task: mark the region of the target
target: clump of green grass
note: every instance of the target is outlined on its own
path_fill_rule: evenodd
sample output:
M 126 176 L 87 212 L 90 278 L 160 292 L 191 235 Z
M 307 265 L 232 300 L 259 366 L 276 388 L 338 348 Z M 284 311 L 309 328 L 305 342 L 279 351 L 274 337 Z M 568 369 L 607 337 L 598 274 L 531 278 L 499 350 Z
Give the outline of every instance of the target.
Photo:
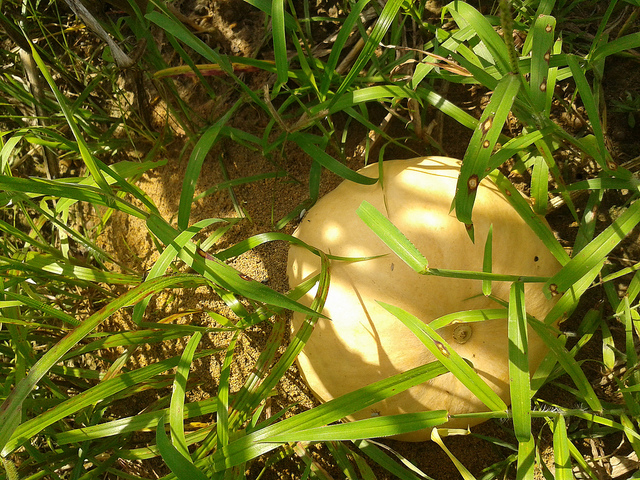
M 343 160 L 350 125 L 360 124 L 388 144 L 401 144 L 371 118 L 380 104 L 399 117 L 402 106 L 419 116 L 431 107 L 473 131 L 461 172 L 454 210 L 461 222 L 471 225 L 474 195 L 467 187 L 470 176 L 491 177 L 564 267 L 546 283 L 547 293 L 563 295 L 546 319 L 531 319 L 510 308 L 509 321 L 515 326 L 531 325 L 549 346 L 550 355 L 532 379 L 517 370 L 527 353 L 514 347 L 509 358 L 514 370 L 511 411 L 481 385 L 469 385 L 493 410 L 485 417 L 513 419 L 513 454 L 500 469 L 515 468 L 516 478 L 532 478 L 536 467 L 551 476 L 540 456 L 532 418 L 543 418 L 553 437 L 557 479 L 571 478 L 574 465 L 597 478 L 578 446 L 588 436 L 621 433 L 637 454 L 640 448 L 637 354 L 639 277 L 637 265 L 611 272 L 606 258 L 640 222 L 637 179 L 608 152 L 601 116 L 600 83 L 607 62 L 640 44 L 640 32 L 630 32 L 611 40 L 606 29 L 623 2 L 611 1 L 586 54 L 573 53 L 557 29 L 558 21 L 581 2 L 503 2 L 493 15 L 483 15 L 468 3 L 453 2 L 443 7 L 441 23 L 424 22 L 426 4 L 389 0 L 382 7 L 364 0 L 347 4 L 340 19 L 309 19 L 310 3 L 302 2 L 303 12 L 284 2 L 248 1 L 267 15 L 274 60 L 230 57 L 208 46 L 183 24 L 163 1 L 151 2 L 145 12 L 132 1 L 130 14 L 104 27 L 120 41 L 125 30 L 149 45 L 139 64 L 148 77 L 168 67 L 149 32 L 159 26 L 184 63 L 205 83 L 205 61 L 223 72 L 235 88 L 233 104 L 211 124 L 199 128 L 168 77 L 154 79 L 195 146 L 190 157 L 175 224 L 161 216 L 156 206 L 135 184 L 141 174 L 160 165 L 153 149 L 144 161 L 106 163 L 100 158 L 142 137 L 158 145 L 160 135 L 148 129 L 142 119 L 113 118 L 95 98 L 117 85 L 112 64 L 77 55 L 67 40 L 73 31 L 52 3 L 43 12 L 26 4 L 21 21 L 0 17 L 14 44 L 32 61 L 45 80 L 40 91 L 30 91 L 14 49 L 1 52 L 15 64 L 0 83 L 4 105 L 0 185 L 2 245 L 0 260 L 2 274 L 0 447 L 6 478 L 80 478 L 105 475 L 140 478 L 124 471 L 122 461 L 161 457 L 177 478 L 242 478 L 247 467 L 261 456 L 269 466 L 295 453 L 305 462 L 304 476 L 323 476 L 299 442 L 325 442 L 337 465 L 351 477 L 375 478 L 364 457 L 400 478 L 414 479 L 426 476 L 410 463 L 393 459 L 367 438 L 432 427 L 445 422 L 445 412 L 425 412 L 329 426 L 359 409 L 449 370 L 461 372 L 466 362 L 436 362 L 367 387 L 286 420 L 284 410 L 264 420 L 265 402 L 311 334 L 330 281 L 328 252 L 315 252 L 323 258 L 322 274 L 285 295 L 243 277 L 225 261 L 268 241 L 297 241 L 277 231 L 249 238 L 213 256 L 205 252 L 224 232 L 223 219 L 208 219 L 189 226 L 196 185 L 205 156 L 219 141 L 236 141 L 271 156 L 293 143 L 310 156 L 309 198 L 274 225 L 278 230 L 318 200 L 321 170 L 327 169 L 349 181 L 376 182 L 345 167 Z M 106 266 L 112 259 L 96 245 L 95 239 L 69 219 L 78 201 L 101 209 L 103 223 L 115 212 L 143 219 L 161 255 L 145 277 L 135 272 L 115 273 Z M 213 328 L 145 321 L 147 298 L 163 290 L 208 285 L 234 311 L 234 319 L 209 312 L 221 326 Z M 231 333 L 216 395 L 200 402 L 186 402 L 191 363 L 218 352 L 199 348 L 203 335 L 221 331 Z M 603 363 L 608 369 L 622 363 L 627 370 L 617 381 L 624 403 L 613 405 L 598 397 L 575 356 L 599 330 L 603 335 Z M 245 328 L 273 320 L 273 332 L 256 364 L 256 371 L 236 394 L 230 394 L 229 381 L 235 343 Z M 549 119 L 558 82 L 571 82 L 589 118 L 587 133 L 577 138 Z M 576 242 L 569 254 L 536 215 L 547 212 L 549 196 L 561 196 L 579 226 Z M 572 347 L 551 326 L 569 315 L 595 282 L 603 286 L 608 305 L 585 316 Z M 442 82 L 478 85 L 493 93 L 479 120 L 448 100 L 435 86 Z M 182 354 L 134 370 L 126 364 L 135 347 L 176 338 L 188 338 Z M 599 175 L 571 185 L 566 184 L 554 153 L 567 147 L 595 159 Z M 154 388 L 163 401 L 142 415 L 111 419 L 105 415 L 116 402 L 133 396 L 142 388 Z M 535 393 L 564 374 L 572 381 L 564 387 L 583 408 L 540 408 Z M 595 211 L 608 189 L 632 192 L 620 215 L 596 235 Z M 262 138 L 229 125 L 231 117 L 245 104 L 261 109 L 270 119 Z M 120 346 L 126 351 L 103 372 L 69 366 L 81 356 Z M 335 21 L 337 35 L 328 57 L 313 55 L 313 23 Z M 18 160 L 32 148 L 49 153 L 49 175 L 22 176 Z M 517 170 L 530 172 L 531 207 L 500 170 L 512 158 Z M 110 316 L 129 307 L 136 330 L 105 336 L 98 327 Z M 308 313 L 305 326 L 278 356 L 286 325 L 282 313 L 289 309 Z M 243 68 L 257 68 L 273 73 L 265 88 L 252 89 L 239 74 Z M 59 177 L 51 153 L 83 163 L 83 175 Z M 74 312 L 83 299 L 78 291 L 97 295 L 99 308 L 82 317 Z M 186 433 L 182 422 L 206 414 L 216 414 L 216 423 Z M 146 429 L 156 431 L 148 447 L 132 446 L 131 436 Z M 320 291 L 311 309 L 295 301 L 317 282 Z M 428 338 L 430 329 L 390 305 L 389 309 Z M 625 333 L 623 345 L 614 344 L 606 321 L 619 322 Z M 363 39 L 346 69 L 342 63 L 352 35 Z M 401 245 L 404 238 L 384 223 L 378 234 Z M 631 275 L 626 294 L 620 299 L 613 281 Z M 510 115 L 518 121 L 519 132 L 508 137 L 503 126 Z M 511 39 L 514 28 L 527 33 L 524 45 L 517 50 Z M 522 300 L 521 282 L 514 281 L 509 305 Z M 70 245 L 80 245 L 88 254 L 86 262 L 78 262 Z M 219 227 L 199 245 L 192 238 L 208 227 Z M 415 252 L 404 261 L 429 269 L 421 254 Z M 572 192 L 587 191 L 587 205 L 574 205 Z M 398 80 L 394 71 L 406 65 L 414 66 L 410 76 Z M 171 267 L 177 263 L 189 266 L 195 273 L 176 273 Z M 125 285 L 125 293 L 113 294 L 104 285 Z M 113 139 L 115 128 L 124 128 L 128 140 Z M 566 430 L 574 422 L 596 431 Z M 472 478 L 468 470 L 453 456 L 462 476 Z M 523 344 L 517 333 L 527 329 L 513 328 L 514 346 Z M 415 31 L 412 47 L 402 40 Z M 434 429 L 434 441 L 446 433 Z

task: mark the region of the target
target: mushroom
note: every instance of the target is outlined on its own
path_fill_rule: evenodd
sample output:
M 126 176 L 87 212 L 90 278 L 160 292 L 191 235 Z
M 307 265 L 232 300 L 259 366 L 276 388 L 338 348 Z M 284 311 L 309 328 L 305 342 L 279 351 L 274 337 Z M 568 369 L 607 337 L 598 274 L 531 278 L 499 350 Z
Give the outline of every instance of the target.
M 434 360 L 433 354 L 400 321 L 379 305 L 378 301 L 398 306 L 427 323 L 446 314 L 467 310 L 500 307 L 494 300 L 482 295 L 482 281 L 419 275 L 400 260 L 357 216 L 356 209 L 365 199 L 387 216 L 429 260 L 431 267 L 482 272 L 484 241 L 472 242 L 465 228 L 450 211 L 460 167 L 460 161 L 442 157 L 426 157 L 409 160 L 384 161 L 383 184 L 364 185 L 346 181 L 319 200 L 302 221 L 295 233 L 299 239 L 329 254 L 350 257 L 378 257 L 358 262 L 332 261 L 330 285 L 323 312 L 328 319 L 319 319 L 311 336 L 298 358 L 298 365 L 307 384 L 320 401 L 328 401 L 367 385 Z M 478 189 L 473 214 L 476 240 L 486 238 L 489 228 L 493 226 L 493 272 L 501 274 L 551 276 L 561 268 L 557 261 L 489 179 L 483 179 Z M 459 355 L 471 361 L 476 371 L 505 402 L 509 403 L 508 336 L 506 318 L 470 323 L 455 322 L 437 331 Z M 446 410 L 451 414 L 487 411 L 485 407 L 451 372 L 389 398 L 351 416 L 350 420 L 428 410 Z M 291 245 L 287 268 L 290 284 L 293 288 L 320 271 L 319 257 L 303 247 Z M 542 320 L 555 303 L 543 295 L 541 283 L 530 283 L 525 286 L 526 313 Z M 547 351 L 542 340 L 529 328 L 529 359 L 531 371 L 535 371 Z M 492 295 L 507 301 L 510 286 L 507 282 L 492 282 Z M 445 426 L 452 428 L 467 428 L 483 420 L 450 419 Z M 418 431 L 396 437 L 406 441 L 422 441 L 429 438 L 429 432 Z M 378 176 L 378 164 L 359 170 L 364 176 Z M 293 330 L 299 330 L 305 315 L 293 312 Z M 315 293 L 315 287 L 300 301 L 309 306 Z

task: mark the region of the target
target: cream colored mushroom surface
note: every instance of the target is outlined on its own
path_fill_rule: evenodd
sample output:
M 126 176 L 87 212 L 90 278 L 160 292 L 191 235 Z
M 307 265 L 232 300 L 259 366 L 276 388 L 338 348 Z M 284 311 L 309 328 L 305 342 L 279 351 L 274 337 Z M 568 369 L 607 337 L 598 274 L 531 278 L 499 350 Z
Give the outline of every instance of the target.
M 294 235 L 326 253 L 339 256 L 360 257 L 388 254 L 378 258 L 359 262 L 332 261 L 330 285 L 323 313 L 332 320 L 320 319 L 298 360 L 302 375 L 315 395 L 322 401 L 327 401 L 369 384 L 434 360 L 427 348 L 396 318 L 379 305 L 380 301 L 400 307 L 427 323 L 446 314 L 481 308 L 500 308 L 494 301 L 483 296 L 481 281 L 419 275 L 402 262 L 357 216 L 356 209 L 365 199 L 387 216 L 426 257 L 433 268 L 482 271 L 484 245 L 490 225 L 493 225 L 493 273 L 520 275 L 552 276 L 561 266 L 510 205 L 494 184 L 485 179 L 478 188 L 473 214 L 476 243 L 471 241 L 465 228 L 450 211 L 459 172 L 459 161 L 441 156 L 384 162 L 384 184 L 364 185 L 346 181 L 319 200 L 303 219 Z M 509 402 L 508 337 L 506 319 L 449 325 L 437 331 L 462 357 L 471 361 L 476 371 L 505 402 Z M 486 411 L 486 407 L 449 372 L 352 415 L 351 419 L 362 419 L 374 416 L 443 409 L 452 414 Z M 319 271 L 320 261 L 318 256 L 299 246 L 291 246 L 287 273 L 292 288 Z M 555 302 L 544 297 L 541 283 L 530 283 L 524 288 L 527 313 L 542 320 Z M 547 353 L 543 342 L 529 329 L 529 357 L 532 372 Z M 507 301 L 510 284 L 493 281 L 492 294 Z M 429 439 L 429 431 L 419 431 L 396 437 L 409 442 Z M 445 425 L 452 428 L 465 428 L 481 422 L 453 419 Z M 378 177 L 378 164 L 364 167 L 359 173 L 372 177 Z M 294 312 L 293 327 L 297 331 L 305 316 Z M 315 293 L 314 288 L 300 301 L 309 306 Z

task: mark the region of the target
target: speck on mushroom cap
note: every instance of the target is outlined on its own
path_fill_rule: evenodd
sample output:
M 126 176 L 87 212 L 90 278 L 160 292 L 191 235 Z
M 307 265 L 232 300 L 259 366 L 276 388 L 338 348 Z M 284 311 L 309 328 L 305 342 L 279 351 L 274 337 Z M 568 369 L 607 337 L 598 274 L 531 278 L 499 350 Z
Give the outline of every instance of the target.
M 384 190 L 379 183 L 367 186 L 346 181 L 324 197 L 308 212 L 295 233 L 303 241 L 333 255 L 357 257 L 390 254 L 376 259 L 352 263 L 332 261 L 330 287 L 323 312 L 331 321 L 320 319 L 298 360 L 301 371 L 310 388 L 320 400 L 327 401 L 369 384 L 434 360 L 430 352 L 401 322 L 381 307 L 376 301 L 397 305 L 427 323 L 446 314 L 466 310 L 498 307 L 495 302 L 482 296 L 481 281 L 418 275 L 401 261 L 357 216 L 356 209 L 365 199 L 382 212 L 413 242 L 435 268 L 482 271 L 484 244 L 489 228 L 493 224 L 493 273 L 552 276 L 561 266 L 510 205 L 492 182 L 483 179 L 478 189 L 473 214 L 476 243 L 471 242 L 465 228 L 450 210 L 459 171 L 459 161 L 440 156 L 384 162 Z M 446 326 L 437 332 L 463 357 L 471 360 L 477 372 L 505 402 L 509 403 L 508 340 L 506 319 Z M 419 411 L 446 409 L 451 414 L 483 411 L 487 408 L 450 373 L 410 389 L 353 415 L 352 419 Z M 294 287 L 320 270 L 319 258 L 302 247 L 292 246 L 289 253 L 288 270 L 290 286 Z M 555 303 L 545 298 L 540 284 L 526 284 L 525 291 L 527 312 L 541 320 Z M 543 342 L 529 329 L 529 355 L 532 371 L 536 368 L 546 352 Z M 509 284 L 493 282 L 492 294 L 508 300 Z M 429 432 L 421 431 L 397 437 L 402 440 L 421 441 L 429 438 Z M 376 163 L 359 171 L 373 178 L 379 174 Z M 451 419 L 446 426 L 456 428 L 478 424 Z M 297 331 L 305 317 L 294 312 L 293 327 Z M 300 301 L 310 306 L 315 289 Z

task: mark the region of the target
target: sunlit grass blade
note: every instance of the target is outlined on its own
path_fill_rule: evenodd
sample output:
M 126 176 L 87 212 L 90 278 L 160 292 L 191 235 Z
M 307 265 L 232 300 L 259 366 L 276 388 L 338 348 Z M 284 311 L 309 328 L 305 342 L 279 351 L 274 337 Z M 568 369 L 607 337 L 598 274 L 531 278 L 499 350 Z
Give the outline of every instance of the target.
M 527 440 L 520 440 L 518 443 L 518 465 L 516 469 L 516 480 L 534 480 L 534 471 L 536 455 L 536 441 L 532 434 Z
M 161 421 L 168 423 L 168 408 L 156 411 L 143 413 L 134 416 L 122 418 L 94 425 L 85 426 L 81 428 L 74 429 L 61 432 L 54 435 L 55 441 L 60 445 L 83 442 L 89 440 L 99 439 L 110 436 L 117 436 L 137 431 L 141 431 L 149 429 L 154 429 L 159 425 Z M 217 399 L 209 399 L 198 402 L 193 402 L 185 404 L 184 409 L 184 418 L 186 419 L 215 413 L 217 409 Z
M 112 194 L 112 190 L 108 183 L 105 179 L 101 170 L 98 166 L 93 155 L 87 145 L 81 132 L 78 127 L 74 116 L 67 103 L 67 99 L 62 94 L 58 88 L 57 85 L 35 47 L 29 42 L 34 60 L 35 60 L 42 74 L 55 96 L 68 124 L 72 131 L 82 158 L 90 172 L 100 189 L 106 193 Z
M 291 366 L 310 337 L 317 321 L 318 313 L 306 316 L 303 324 L 290 341 L 285 351 L 266 377 L 260 382 L 260 378 L 252 377 L 253 385 L 247 385 L 248 388 L 243 390 L 234 404 L 234 411 L 229 419 L 229 424 L 234 427 L 247 416 L 249 412 L 253 412 L 275 387 L 285 373 Z M 329 261 L 325 255 L 321 253 L 321 269 L 318 281 L 318 287 L 310 308 L 310 312 L 321 312 L 324 307 L 324 303 L 326 299 L 330 282 L 330 276 Z M 204 458 L 215 446 L 213 441 L 218 439 L 212 432 L 200 446 L 195 453 L 194 458 Z M 229 445 L 225 445 L 217 451 L 225 449 Z M 315 281 L 307 287 L 311 288 Z M 261 357 L 262 362 L 267 360 Z
M 496 274 L 489 272 L 481 272 L 432 268 L 428 267 L 428 262 L 406 236 L 403 235 L 395 225 L 368 202 L 364 201 L 356 211 L 360 217 L 389 248 L 419 274 L 439 276 L 453 278 L 462 278 L 478 280 L 511 281 L 533 282 L 540 283 L 546 281 L 545 277 L 524 276 Z
M 365 176 L 350 169 L 326 153 L 319 145 L 323 143 L 324 139 L 308 133 L 296 133 L 289 136 L 290 140 L 298 144 L 313 160 L 346 180 L 350 180 L 357 183 L 364 184 L 373 184 L 379 179 Z
M 272 36 L 274 48 L 274 52 L 278 82 L 283 85 L 288 79 L 288 64 L 286 40 L 284 6 L 285 0 L 272 0 L 271 19 L 272 17 Z
M 464 323 L 473 322 L 479 322 L 492 319 L 504 319 L 508 317 L 507 309 L 501 308 L 494 309 L 483 309 L 455 312 L 435 319 L 429 323 L 430 327 L 434 330 L 437 330 L 446 326 L 457 320 Z
M 567 434 L 567 429 L 565 420 L 563 416 L 559 414 L 556 418 L 553 425 L 553 443 L 555 470 L 555 476 L 556 480 L 574 480 L 573 473 L 571 467 L 569 441 Z
M 544 321 L 547 325 L 551 325 L 569 317 L 577 306 L 580 299 L 584 293 L 591 285 L 593 281 L 599 274 L 605 263 L 604 258 L 586 274 L 569 288 L 560 298 L 545 317 Z
M 510 290 L 508 314 L 509 362 L 510 393 L 515 435 L 519 442 L 528 442 L 531 437 L 531 395 L 528 350 L 528 343 L 527 326 L 524 293 L 524 284 L 514 281 Z
M 481 181 L 487 174 L 486 169 L 493 149 L 502 129 L 521 84 L 517 76 L 513 75 L 506 75 L 499 83 L 492 95 L 489 103 L 482 114 L 479 125 L 475 130 L 464 157 L 457 185 L 457 191 L 455 199 L 455 209 L 457 218 L 467 225 L 472 226 L 472 211 L 477 189 Z M 468 231 L 473 240 L 472 230 Z
M 634 315 L 635 311 L 632 311 L 630 303 L 631 301 L 629 296 L 625 296 L 621 303 L 623 307 L 621 318 L 625 328 L 625 352 L 627 359 L 627 368 L 631 371 L 638 366 L 638 352 L 635 345 Z
M 169 420 L 171 435 L 171 442 L 175 449 L 186 458 L 190 458 L 184 432 L 184 407 L 187 382 L 191 365 L 195 351 L 202 337 L 202 333 L 196 331 L 189 340 L 181 356 L 174 379 L 169 411 Z M 164 430 L 162 425 L 158 428 Z
M 383 444 L 376 444 L 375 442 L 368 440 L 357 440 L 353 443 L 372 460 L 392 474 L 396 478 L 403 480 L 418 480 L 428 478 L 413 465 L 407 461 L 403 462 L 405 466 L 402 466 L 381 450 L 381 448 L 389 448 Z M 420 476 L 415 474 L 406 468 L 410 468 L 416 471 Z
M 597 220 L 597 212 L 604 193 L 601 189 L 597 189 L 592 191 L 584 208 L 584 214 L 577 233 L 573 248 L 573 256 L 577 255 L 594 238 Z
M 462 125 L 470 129 L 475 129 L 478 124 L 478 120 L 450 101 L 433 90 L 421 85 L 416 91 L 416 94 L 422 99 Z
M 511 158 L 525 150 L 536 142 L 542 139 L 553 132 L 554 128 L 547 126 L 542 129 L 524 133 L 509 140 L 501 146 L 499 150 L 493 153 L 487 167 L 492 171 L 496 169 Z
M 381 302 L 377 302 L 384 308 L 401 321 L 428 349 L 445 367 L 481 401 L 492 411 L 506 411 L 507 407 L 503 400 L 496 394 L 476 372 L 473 367 L 452 348 L 447 343 L 436 331 L 416 317 L 397 307 Z
M 582 470 L 593 480 L 599 480 L 598 476 L 589 463 L 584 457 L 580 451 L 573 443 L 574 442 L 569 442 L 569 448 L 570 454 L 580 468 Z
M 110 348 L 138 346 L 139 345 L 159 343 L 177 338 L 181 338 L 193 333 L 194 329 L 201 328 L 207 332 L 207 328 L 184 325 L 177 325 L 177 326 L 158 324 L 151 324 L 153 328 L 133 331 L 114 333 L 108 334 L 89 343 L 79 345 L 71 350 L 61 358 L 65 360 L 103 349 Z M 185 312 L 184 315 L 187 315 L 194 312 Z
M 567 263 L 560 272 L 550 279 L 545 285 L 545 293 L 552 294 L 563 293 L 589 272 L 593 268 L 605 259 L 608 254 L 627 236 L 640 221 L 640 201 L 636 201 L 630 205 L 617 219 Z
M 224 221 L 220 219 L 205 219 L 189 227 L 178 235 L 175 238 L 165 249 L 149 271 L 146 276 L 146 280 L 150 280 L 164 275 L 169 267 L 186 243 L 190 241 L 193 236 L 203 229 L 215 223 Z M 135 305 L 132 315 L 132 321 L 137 324 L 141 323 L 146 307 L 150 300 L 148 297 Z
M 445 423 L 448 418 L 447 411 L 429 411 L 376 417 L 342 424 L 324 426 L 311 429 L 301 430 L 290 433 L 285 433 L 268 437 L 261 441 L 266 442 L 273 442 L 282 443 L 298 441 L 307 441 L 311 442 L 332 440 L 336 441 L 345 440 L 352 440 L 383 437 L 407 433 L 422 429 L 429 428 Z
M 166 464 L 177 477 L 180 480 L 194 479 L 195 480 L 206 480 L 209 478 L 202 472 L 171 443 L 164 429 L 164 422 L 160 421 L 156 430 L 156 440 L 159 451 Z
M 548 202 L 548 189 L 549 169 L 545 159 L 543 156 L 535 156 L 531 178 L 531 196 L 534 200 L 533 209 L 537 214 L 542 215 L 546 213 Z
M 71 326 L 78 326 L 82 323 L 74 317 L 62 311 L 43 301 L 37 300 L 28 296 L 13 292 L 7 289 L 3 290 L 3 296 L 17 300 L 19 304 L 33 308 L 37 311 L 58 319 L 66 323 Z
M 336 421 L 376 403 L 381 400 L 442 374 L 446 373 L 447 369 L 437 362 L 433 362 L 387 379 L 379 381 L 348 394 L 344 395 L 312 409 L 245 436 L 234 441 L 197 465 L 213 465 L 216 471 L 221 471 L 268 452 L 275 448 L 277 444 L 262 443 L 261 440 L 277 434 L 293 431 L 297 431 L 321 426 Z
M 78 283 L 81 282 L 101 282 L 127 285 L 136 284 L 140 281 L 140 277 L 136 275 L 123 274 L 100 269 L 74 265 L 73 263 L 55 258 L 48 255 L 36 254 L 20 262 L 12 259 L 0 257 L 5 264 L 15 266 L 19 270 L 41 275 L 45 277 L 57 277 L 66 281 Z
M 224 288 L 253 300 L 317 316 L 318 313 L 292 300 L 257 281 L 241 277 L 240 273 L 232 267 L 201 251 L 191 242 L 187 242 L 178 254 L 179 258 L 211 281 Z M 170 245 L 179 234 L 176 230 L 163 220 L 155 215 L 150 215 L 147 222 L 150 231 L 155 235 L 166 245 Z
M 4 447 L 3 454 L 9 453 L 52 424 L 66 417 L 74 414 L 86 407 L 97 403 L 109 397 L 130 389 L 137 390 L 135 386 L 176 367 L 179 362 L 179 357 L 173 357 L 130 372 L 120 374 L 119 376 L 103 382 L 77 396 L 72 397 L 41 414 L 24 422 L 17 428 L 9 442 Z M 199 358 L 211 355 L 212 351 L 203 351 L 195 356 Z M 165 381 L 160 387 L 170 387 Z
M 493 181 L 503 193 L 505 197 L 536 235 L 543 241 L 545 245 L 558 261 L 564 265 L 571 259 L 552 231 L 542 218 L 534 213 L 528 202 L 505 176 L 496 170 L 490 175 Z
M 71 198 L 82 201 L 111 208 L 115 208 L 127 214 L 141 218 L 146 217 L 146 212 L 134 206 L 125 200 L 95 188 L 91 188 L 60 181 L 50 181 L 42 179 L 29 179 L 13 177 L 0 176 L 0 189 L 13 195 L 17 192 L 24 192 L 32 196 L 50 196 L 60 198 Z
M 402 232 L 385 217 L 372 205 L 365 200 L 356 211 L 358 215 L 372 231 L 408 265 L 415 271 L 419 273 L 424 273 L 428 267 L 428 261 L 410 241 L 406 237 Z

